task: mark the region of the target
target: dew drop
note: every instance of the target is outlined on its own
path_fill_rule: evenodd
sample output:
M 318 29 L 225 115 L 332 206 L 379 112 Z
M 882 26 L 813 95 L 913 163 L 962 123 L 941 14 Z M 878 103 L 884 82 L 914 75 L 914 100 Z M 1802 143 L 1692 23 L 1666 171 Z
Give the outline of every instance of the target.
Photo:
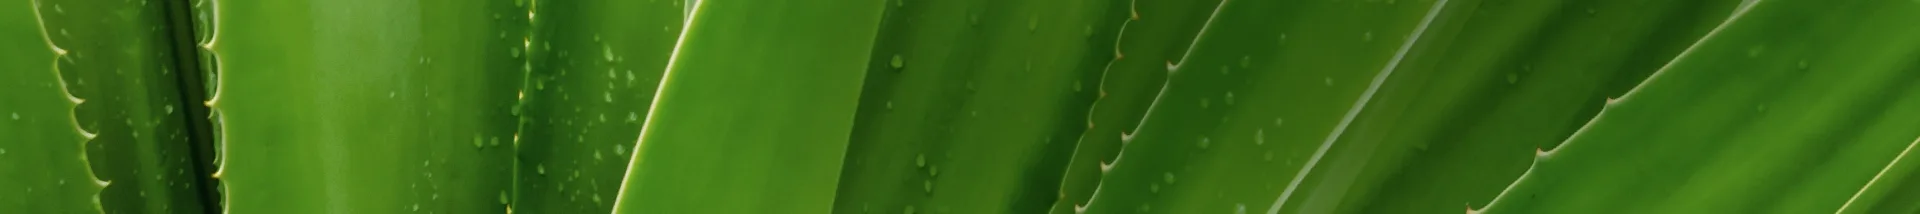
M 1240 67 L 1245 68 L 1246 68 L 1250 67 L 1251 61 L 1251 60 L 1250 56 L 1243 56 L 1243 57 L 1240 62 Z
M 1263 128 L 1261 129 L 1256 129 L 1256 130 L 1254 138 L 1256 145 L 1264 145 L 1264 140 L 1265 138 L 1264 134 L 1264 130 Z
M 891 101 L 886 101 L 885 104 L 885 108 L 888 109 L 893 109 L 893 102 Z
M 544 164 L 542 164 L 536 166 L 536 172 L 541 175 L 543 175 L 547 172 L 546 171 L 544 167 Z
M 491 137 L 489 140 L 489 145 L 492 146 L 499 146 L 499 138 L 497 137 Z
M 1198 145 L 1199 148 L 1204 149 L 1208 148 L 1210 145 L 1210 138 L 1205 137 L 1201 137 L 1199 142 Z
M 1226 92 L 1226 93 L 1223 100 L 1225 104 L 1231 105 L 1234 104 L 1235 100 L 1235 96 L 1233 92 L 1229 91 L 1230 92 Z
M 1271 161 L 1273 157 L 1273 155 L 1272 151 L 1266 151 L 1263 155 L 1263 160 L 1267 161 Z
M 1751 46 L 1747 51 L 1747 56 L 1751 58 L 1760 56 L 1764 51 L 1764 46 Z
M 1169 184 L 1175 183 L 1176 179 L 1174 174 L 1170 172 L 1167 172 L 1163 173 L 1163 181 Z
M 613 101 L 610 90 L 609 92 L 604 92 L 603 95 L 603 100 L 608 103 L 612 103 Z
M 932 187 L 931 180 L 924 180 L 923 183 L 923 188 L 927 193 L 931 193 L 932 191 Z
M 475 148 L 483 148 L 483 137 L 481 136 L 474 136 L 472 142 L 472 143 Z
M 1152 183 L 1154 184 L 1150 184 L 1150 188 L 1149 188 L 1151 193 L 1157 193 L 1160 189 L 1160 185 L 1157 183 Z
M 893 68 L 895 69 L 899 69 L 904 66 L 904 62 L 902 56 L 897 54 L 891 58 L 889 65 Z
M 1373 32 L 1369 31 L 1365 32 L 1364 32 L 1362 36 L 1363 41 L 1372 41 L 1373 39 Z
M 625 144 L 614 144 L 613 147 L 613 152 L 617 155 L 626 155 L 626 149 L 624 145 Z
M 14 120 L 18 120 L 20 119 L 20 115 L 16 112 L 12 112 L 11 115 L 11 119 Z
M 1285 119 L 1277 117 L 1276 118 L 1274 121 L 1274 125 L 1277 127 L 1282 126 Z
M 610 45 L 603 45 L 603 51 L 604 59 L 609 62 L 613 62 L 615 60 L 615 56 L 612 50 L 611 49 Z
M 1082 81 L 1078 80 L 1076 80 L 1073 84 L 1073 89 L 1076 93 L 1077 92 L 1083 91 L 1083 85 Z
M 924 155 L 925 154 L 920 154 L 916 156 L 915 162 L 917 167 L 925 167 L 926 165 L 926 161 Z
M 170 115 L 172 114 L 174 110 L 173 105 L 169 104 L 169 105 L 164 106 L 164 110 L 166 114 Z
M 1245 214 L 1247 213 L 1247 209 L 1245 204 L 1244 203 L 1240 203 L 1235 205 L 1235 209 L 1234 213 L 1237 214 Z
M 501 191 L 498 196 L 498 202 L 502 204 L 508 204 L 509 202 L 509 197 L 506 191 Z
M 1807 61 L 1805 60 L 1799 60 L 1797 63 L 1797 68 L 1801 70 L 1807 70 L 1809 67 L 1809 65 Z
M 1206 98 L 1201 98 L 1199 101 L 1199 106 L 1202 108 L 1209 108 L 1210 106 L 1210 99 Z
M 929 172 L 929 176 L 937 176 L 939 173 L 938 167 L 936 166 L 930 166 L 929 169 L 928 174 Z M 4 150 L 0 150 L 0 154 L 4 154 Z
M 1333 79 L 1330 77 L 1325 77 L 1323 80 L 1324 84 L 1328 86 L 1332 86 L 1333 84 Z
M 1517 83 L 1518 77 L 1516 73 L 1508 73 L 1506 76 L 1506 80 L 1508 84 L 1513 84 Z

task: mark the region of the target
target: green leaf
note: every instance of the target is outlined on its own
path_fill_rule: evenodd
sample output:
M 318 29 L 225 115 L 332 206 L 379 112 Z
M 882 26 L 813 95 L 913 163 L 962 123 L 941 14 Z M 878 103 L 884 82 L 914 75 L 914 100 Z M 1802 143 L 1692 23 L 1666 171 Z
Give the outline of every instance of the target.
M 34 1 L 7 1 L 0 9 L 0 38 L 0 104 L 0 140 L 0 162 L 0 190 L 0 210 L 28 213 L 102 213 L 98 195 L 108 182 L 96 180 L 90 168 L 84 147 L 93 135 L 80 129 L 74 117 L 74 108 L 84 100 L 71 96 L 55 65 L 67 52 L 53 46 L 42 23 L 40 11 L 56 11 L 53 7 Z
M 60 70 L 73 96 L 89 101 L 77 106 L 75 116 L 83 128 L 98 135 L 86 143 L 89 159 L 99 179 L 113 183 L 101 191 L 99 199 L 107 213 L 203 213 L 217 202 L 201 194 L 211 194 L 208 176 L 213 169 L 209 163 L 197 159 L 193 141 L 202 135 L 187 122 L 202 120 L 187 111 L 203 102 L 198 99 L 183 99 L 181 75 L 191 72 L 179 72 L 172 29 L 167 24 L 167 5 L 161 2 L 127 1 L 102 2 L 94 1 L 48 0 L 40 3 L 58 8 L 52 13 L 42 14 L 48 29 L 57 29 L 58 35 L 50 40 L 67 53 L 59 63 Z M 182 47 L 191 50 L 191 42 L 181 42 Z
M 1847 203 L 1870 204 L 1876 201 L 1858 201 L 1855 195 L 1903 185 L 1866 185 L 1884 172 L 1902 173 L 1887 166 L 1920 136 L 1920 101 L 1920 69 L 1915 63 L 1920 53 L 1920 29 L 1910 28 L 1911 21 L 1920 19 L 1920 2 L 1873 0 L 1827 1 L 1768 0 L 1750 2 L 1729 20 L 1631 92 L 1617 100 L 1560 147 L 1540 154 L 1530 170 L 1480 213 L 1602 213 L 1621 212 L 1692 213 L 1715 212 L 1745 213 L 1908 212 L 1912 209 L 1870 210 L 1886 206 L 1864 206 L 1838 210 Z M 1889 201 L 1881 204 L 1903 204 L 1910 201 Z
M 885 2 L 878 0 L 840 1 L 833 2 L 698 0 L 672 57 L 643 130 L 615 208 L 615 213 L 827 213 L 831 210 L 862 81 Z
M 527 44 L 533 48 L 509 47 L 511 54 L 533 56 L 519 111 L 523 120 L 519 131 L 517 180 L 513 208 L 518 213 L 609 213 L 643 122 L 684 21 L 680 1 L 593 0 L 589 1 L 535 1 L 537 28 Z
M 1456 213 L 1470 204 L 1482 205 L 1525 171 L 1536 148 L 1553 147 L 1594 115 L 1605 100 L 1625 92 L 1728 16 L 1739 1 L 1596 0 L 1592 1 L 1450 0 L 1407 56 L 1347 127 L 1345 132 L 1330 144 L 1316 166 L 1295 177 L 1300 184 L 1279 210 L 1291 213 Z
M 525 62 L 508 53 L 512 47 L 523 47 L 525 40 L 498 35 L 524 32 L 525 21 L 496 17 L 528 14 L 508 1 L 468 1 L 452 0 L 388 1 L 382 0 L 312 1 L 213 1 L 215 37 L 205 46 L 217 56 L 220 74 L 218 93 L 209 103 L 220 115 L 224 156 L 218 178 L 223 182 L 228 213 L 389 213 L 412 212 L 457 213 L 502 213 L 508 209 L 500 198 L 511 189 L 513 147 L 492 142 L 512 140 L 516 118 L 512 113 Z
M 1166 80 L 1166 65 L 1176 60 L 1185 53 L 1192 40 L 1220 2 L 1212 0 L 1131 0 L 1126 4 L 1116 4 L 1124 16 L 1125 24 L 1118 36 L 1113 52 L 1115 58 L 1102 64 L 1100 75 L 1088 83 L 1096 90 L 1097 100 L 1088 111 L 1087 128 L 1075 141 L 1077 142 L 1060 184 L 1060 197 L 1049 212 L 1064 214 L 1074 212 L 1074 208 L 1085 204 L 1092 196 L 1103 173 L 1102 166 L 1111 163 L 1120 152 L 1121 136 L 1135 128 Z
M 836 203 L 836 213 L 894 212 L 1011 213 L 1032 213 L 1044 211 L 1056 196 L 1061 168 L 1084 125 L 1085 107 L 1095 95 L 1091 82 L 1112 54 L 1112 32 L 1122 18 L 1110 0 L 1073 0 L 1069 1 L 915 1 L 893 4 L 884 23 L 869 69 Z
M 1353 106 L 1364 102 L 1410 48 L 1411 42 L 1432 18 L 1436 2 L 1223 1 L 1182 61 L 1170 68 L 1169 80 L 1133 135 L 1123 140 L 1124 148 L 1086 208 L 1087 213 L 1142 212 L 1181 213 L 1215 213 L 1258 212 L 1290 186 L 1288 181 L 1307 164 L 1322 141 L 1344 124 Z

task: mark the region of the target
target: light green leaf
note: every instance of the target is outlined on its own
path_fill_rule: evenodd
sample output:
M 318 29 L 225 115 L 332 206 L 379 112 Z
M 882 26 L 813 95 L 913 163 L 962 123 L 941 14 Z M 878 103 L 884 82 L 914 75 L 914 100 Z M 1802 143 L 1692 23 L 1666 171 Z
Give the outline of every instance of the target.
M 510 1 L 473 1 L 451 0 L 398 1 L 374 0 L 322 1 L 211 1 L 215 36 L 205 46 L 218 57 L 220 75 L 218 93 L 208 104 L 218 112 L 224 143 L 221 170 L 216 175 L 224 184 L 226 213 L 504 213 L 508 207 L 498 199 L 511 189 L 513 147 L 490 142 L 513 138 L 515 117 L 511 114 L 525 62 L 508 53 L 511 47 L 523 47 L 525 39 L 496 36 L 524 31 L 525 20 L 497 19 L 495 15 L 526 15 Z
M 625 178 L 614 213 L 830 213 L 853 120 L 867 62 L 882 13 L 883 0 L 867 0 L 823 2 L 778 0 L 774 1 L 698 0 L 670 61 Z
M 74 117 L 74 108 L 84 100 L 71 96 L 55 65 L 67 53 L 52 45 L 48 31 L 44 31 L 40 11 L 50 7 L 31 0 L 15 0 L 0 5 L 0 35 L 0 104 L 0 140 L 0 170 L 0 209 L 11 212 L 32 213 L 102 213 L 98 193 L 109 183 L 96 180 L 89 165 L 84 147 L 93 135 L 80 129 Z

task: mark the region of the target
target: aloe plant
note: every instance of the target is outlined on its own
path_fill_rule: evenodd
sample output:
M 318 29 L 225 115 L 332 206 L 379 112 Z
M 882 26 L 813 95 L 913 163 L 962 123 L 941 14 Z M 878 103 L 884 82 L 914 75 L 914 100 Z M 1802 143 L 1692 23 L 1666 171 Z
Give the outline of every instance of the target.
M 1122 137 L 1135 127 L 1165 81 L 1165 65 L 1177 60 L 1186 49 L 1219 1 L 1166 1 L 1144 0 L 1124 4 L 1125 22 L 1119 33 L 1114 50 L 1114 59 L 1105 65 L 1097 84 L 1097 101 L 1088 109 L 1087 128 L 1076 140 L 1076 146 L 1061 179 L 1060 196 L 1048 212 L 1055 213 L 1073 213 L 1076 207 L 1085 205 L 1104 173 L 1102 166 L 1112 162 L 1119 151 Z
M 538 18 L 533 20 L 536 26 L 525 47 L 513 47 L 510 54 L 531 56 L 523 89 L 523 101 L 516 112 L 523 118 L 518 135 L 516 195 L 512 208 L 521 213 L 607 213 L 614 203 L 631 152 L 667 61 L 684 22 L 681 1 L 640 1 L 607 0 L 603 1 L 531 1 Z
M 89 166 L 84 146 L 94 135 L 81 129 L 74 117 L 74 108 L 85 101 L 72 96 L 56 67 L 56 60 L 63 59 L 67 52 L 53 45 L 46 30 L 39 11 L 43 8 L 54 10 L 38 1 L 10 1 L 2 7 L 6 12 L 0 14 L 0 41 L 0 88 L 0 100 L 6 105 L 0 105 L 0 112 L 5 112 L 5 121 L 0 123 L 0 143 L 0 174 L 0 187 L 7 190 L 0 194 L 0 209 L 22 212 L 45 213 L 67 213 L 100 212 L 98 192 L 109 183 L 97 180 Z
M 1774 0 L 1748 2 L 1724 23 L 1626 95 L 1610 102 L 1601 113 L 1559 148 L 1539 153 L 1531 169 L 1480 213 L 1603 212 L 1628 209 L 1680 213 L 1718 212 L 1845 213 L 1899 213 L 1915 211 L 1910 201 L 1877 201 L 1886 189 L 1905 188 L 1901 179 L 1877 180 L 1907 176 L 1909 166 L 1903 157 L 1916 141 L 1917 116 L 1912 110 L 1919 104 L 1914 63 L 1920 31 L 1898 26 L 1920 18 L 1920 4 L 1906 1 L 1816 1 Z
M 0 210 L 33 213 L 1399 213 L 1759 213 L 1908 213 L 1920 211 L 1919 160 L 1908 156 L 1920 140 L 1915 68 L 1920 4 L 1896 0 L 1566 0 L 1173 1 L 1159 0 L 945 0 L 769 1 L 711 0 L 268 1 L 162 0 L 130 1 L 20 0 L 0 9 L 0 73 Z
M 43 15 L 47 28 L 62 32 L 50 39 L 67 53 L 58 63 L 72 96 L 89 101 L 77 106 L 74 116 L 86 131 L 96 134 L 87 147 L 90 161 L 99 179 L 113 183 L 100 192 L 99 199 L 106 213 L 199 213 L 214 205 L 202 197 L 208 184 L 203 178 L 212 168 L 197 160 L 198 152 L 189 141 L 200 135 L 187 123 L 196 119 L 189 112 L 189 103 L 197 104 L 199 99 L 183 99 L 179 78 L 183 75 L 175 64 L 174 38 L 166 22 L 167 9 L 163 3 L 129 1 L 106 3 L 90 3 L 74 1 L 42 1 L 55 9 Z
M 524 33 L 526 22 L 503 17 L 536 15 L 509 1 L 216 1 L 211 3 L 214 37 L 203 46 L 218 58 L 218 94 L 206 104 L 218 111 L 222 134 L 222 163 L 216 177 L 223 183 L 227 213 L 301 212 L 361 212 L 504 213 L 511 184 L 515 116 L 511 115 L 525 63 L 509 51 L 524 46 L 525 40 L 507 35 Z
M 884 2 L 876 0 L 821 2 L 774 1 L 768 2 L 711 0 L 695 2 L 684 30 L 674 50 L 633 155 L 613 213 L 830 213 L 858 97 L 861 81 Z M 781 16 L 754 16 L 758 14 L 777 14 Z
M 1044 211 L 1056 196 L 1060 172 L 1084 123 L 1086 106 L 1096 94 L 1092 87 L 1105 61 L 1111 60 L 1111 33 L 1119 17 L 1113 0 L 1006 2 L 976 1 L 892 1 L 871 61 L 838 192 L 835 199 L 835 213 L 901 212 L 956 213 L 1031 213 Z
M 1307 164 L 1322 139 L 1346 123 L 1342 116 L 1351 114 L 1348 108 L 1372 95 L 1375 86 L 1405 53 L 1427 21 L 1437 2 L 1369 3 L 1268 1 L 1226 1 L 1221 3 L 1182 60 L 1166 67 L 1173 73 L 1135 132 L 1123 139 L 1123 150 L 1101 180 L 1101 185 L 1083 210 L 1092 213 L 1131 212 L 1210 212 L 1217 213 L 1258 211 L 1291 186 L 1286 181 Z M 1343 25 L 1320 25 L 1309 20 L 1346 20 Z M 1270 20 L 1296 20 L 1275 24 Z
M 1725 18 L 1738 1 L 1495 1 L 1450 1 L 1416 45 L 1431 44 L 1414 49 L 1367 104 L 1319 160 L 1321 164 L 1296 176 L 1302 186 L 1277 205 L 1307 213 L 1348 212 L 1412 213 L 1449 211 L 1468 204 L 1481 205 L 1523 172 L 1530 156 L 1528 150 L 1553 147 L 1594 114 L 1607 98 L 1618 96 Z

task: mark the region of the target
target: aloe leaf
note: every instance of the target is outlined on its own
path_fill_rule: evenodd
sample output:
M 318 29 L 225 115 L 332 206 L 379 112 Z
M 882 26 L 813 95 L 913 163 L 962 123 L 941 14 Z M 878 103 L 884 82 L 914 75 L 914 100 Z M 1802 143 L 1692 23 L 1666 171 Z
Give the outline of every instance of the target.
M 1112 162 L 1119 152 L 1122 136 L 1135 127 L 1165 81 L 1166 67 L 1185 53 L 1192 40 L 1220 1 L 1208 0 L 1132 0 L 1115 6 L 1123 7 L 1125 23 L 1116 39 L 1113 60 L 1103 63 L 1100 75 L 1090 82 L 1097 82 L 1097 98 L 1088 113 L 1086 130 L 1077 138 L 1075 147 L 1060 184 L 1060 197 L 1053 205 L 1050 213 L 1072 213 L 1077 206 L 1084 205 L 1092 195 L 1100 180 L 1102 173 L 1101 166 Z
M 198 104 L 200 99 L 184 100 L 174 55 L 174 45 L 163 2 L 137 1 L 100 2 L 61 0 L 42 1 L 54 8 L 53 12 L 42 14 L 48 28 L 60 32 L 51 40 L 66 52 L 59 65 L 73 96 L 89 101 L 77 106 L 74 114 L 84 129 L 97 134 L 88 144 L 89 159 L 99 179 L 113 183 L 101 192 L 100 200 L 106 213 L 201 213 L 211 206 L 202 196 L 206 178 L 213 168 L 201 168 L 205 162 L 196 161 L 192 141 L 195 133 L 189 124 L 188 104 Z
M 1226 1 L 1219 6 L 1183 60 L 1170 68 L 1169 80 L 1131 138 L 1123 140 L 1124 148 L 1084 211 L 1089 213 L 1138 212 L 1182 213 L 1223 213 L 1259 211 L 1277 198 L 1329 135 L 1338 136 L 1337 128 L 1346 124 L 1350 109 L 1373 94 L 1374 88 L 1407 52 L 1441 3 L 1424 1 L 1390 2 Z M 1343 20 L 1337 25 L 1323 20 Z
M 519 112 L 525 120 L 520 129 L 518 141 L 517 191 L 513 206 L 517 213 L 609 213 L 612 206 L 641 126 L 683 23 L 681 2 L 676 0 L 653 1 L 597 0 L 593 1 L 534 1 L 537 29 L 528 44 L 532 51 L 513 46 L 510 51 L 514 55 L 526 54 L 534 56 Z
M 74 116 L 75 107 L 84 101 L 71 95 L 56 66 L 56 60 L 62 58 L 66 52 L 53 45 L 49 37 L 59 31 L 46 31 L 42 22 L 42 11 L 54 11 L 59 9 L 30 0 L 7 1 L 0 11 L 0 88 L 0 117 L 0 144 L 0 190 L 0 210 L 27 213 L 102 213 L 98 194 L 109 183 L 97 180 L 89 166 L 85 148 L 86 142 L 94 136 L 81 129 Z
M 525 40 L 500 35 L 524 31 L 525 21 L 498 17 L 533 14 L 509 1 L 472 1 L 438 0 L 414 1 L 353 0 L 345 1 L 211 1 L 215 36 L 204 46 L 218 57 L 218 94 L 206 104 L 218 111 L 224 144 L 221 168 L 215 175 L 224 185 L 226 211 L 233 213 L 505 213 L 512 172 L 512 147 L 495 142 L 511 142 L 517 118 L 511 113 L 525 63 L 508 53 L 512 47 L 523 47 Z
M 615 207 L 615 213 L 830 213 L 862 82 L 885 2 L 878 0 L 821 2 L 708 0 L 698 1 L 677 44 L 647 118 Z
M 1771 0 L 1750 2 L 1727 21 L 1635 89 L 1606 107 L 1598 116 L 1557 149 L 1540 153 L 1530 170 L 1479 213 L 1594 213 L 1622 211 L 1668 213 L 1824 213 L 1837 211 L 1856 195 L 1873 179 L 1920 136 L 1920 116 L 1910 109 L 1920 108 L 1920 77 L 1914 60 L 1920 53 L 1920 30 L 1908 27 L 1911 20 L 1920 20 L 1920 3 L 1905 1 L 1819 1 Z
M 1920 187 L 1912 173 L 1920 161 L 1908 155 L 1914 153 L 1915 145 L 1920 145 L 1920 138 L 1893 157 L 1888 165 L 1869 179 L 1863 187 L 1842 204 L 1837 213 L 1905 213 L 1920 212 L 1920 204 L 1906 203 L 1900 203 L 1916 201 L 1916 195 L 1920 195 Z
M 1068 1 L 893 1 L 868 70 L 860 107 L 836 204 L 836 213 L 888 212 L 1019 213 L 1042 212 L 1056 196 L 1060 172 L 1079 132 L 1084 128 L 1085 107 L 1095 95 L 1091 81 L 1111 55 L 1111 40 L 1119 13 L 1110 0 L 1076 0 Z
M 1595 114 L 1607 98 L 1619 96 L 1727 17 L 1738 1 L 1485 1 L 1449 1 L 1419 43 L 1426 44 L 1404 59 L 1369 102 L 1309 170 L 1295 177 L 1300 184 L 1295 191 L 1283 192 L 1280 211 L 1292 213 L 1452 213 L 1469 204 L 1482 205 L 1527 169 L 1533 149 L 1553 147 Z

